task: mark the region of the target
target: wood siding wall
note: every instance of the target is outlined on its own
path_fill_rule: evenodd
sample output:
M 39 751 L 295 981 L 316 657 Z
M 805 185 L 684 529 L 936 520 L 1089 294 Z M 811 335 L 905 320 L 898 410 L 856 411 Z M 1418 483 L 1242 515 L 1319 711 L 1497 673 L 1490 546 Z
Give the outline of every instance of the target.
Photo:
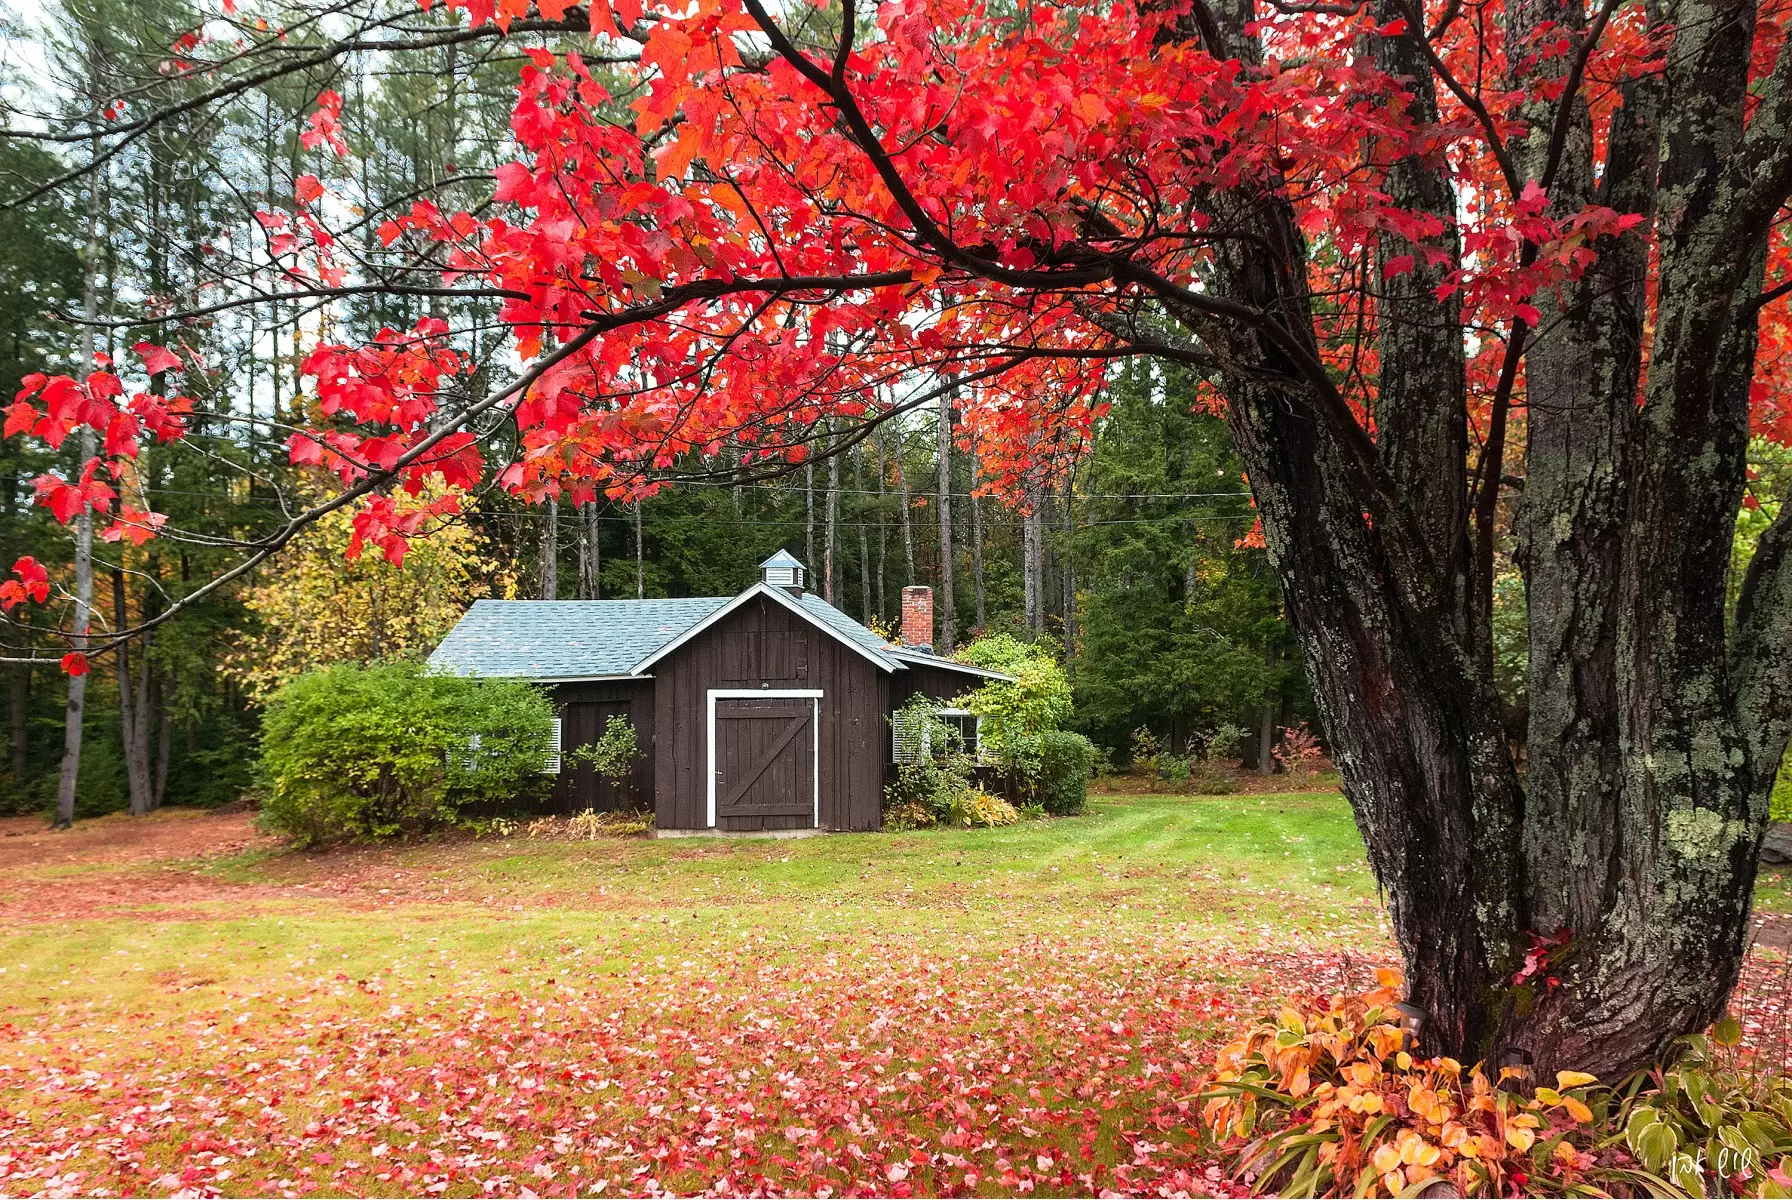
M 657 826 L 673 830 L 708 827 L 708 691 L 717 688 L 818 689 L 824 693 L 820 707 L 820 828 L 838 830 L 881 829 L 882 788 L 888 753 L 889 678 L 866 658 L 776 602 L 761 595 L 653 666 L 657 741 L 654 758 Z
M 896 677 L 898 697 L 894 707 L 901 708 L 914 694 L 923 694 L 944 704 L 974 690 L 986 681 L 982 676 L 932 666 L 910 664 L 907 670 Z
M 599 775 L 591 765 L 574 766 L 564 761 L 548 803 L 549 811 L 566 816 L 588 809 L 616 811 L 632 805 L 652 805 L 655 785 L 655 707 L 653 701 L 653 679 L 556 684 L 549 693 L 562 718 L 562 754 L 595 741 L 603 732 L 611 715 L 626 717 L 634 726 L 643 757 L 636 762 L 632 780 L 633 798 Z

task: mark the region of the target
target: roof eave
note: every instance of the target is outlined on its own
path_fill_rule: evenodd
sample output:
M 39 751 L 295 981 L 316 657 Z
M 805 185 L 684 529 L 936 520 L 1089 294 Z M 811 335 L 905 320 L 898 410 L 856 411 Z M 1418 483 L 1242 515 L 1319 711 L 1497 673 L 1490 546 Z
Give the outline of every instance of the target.
M 905 662 L 959 672 L 1011 683 L 1015 677 L 998 671 L 979 667 L 938 656 L 905 651 L 901 649 L 893 649 L 890 653 L 891 657 Z

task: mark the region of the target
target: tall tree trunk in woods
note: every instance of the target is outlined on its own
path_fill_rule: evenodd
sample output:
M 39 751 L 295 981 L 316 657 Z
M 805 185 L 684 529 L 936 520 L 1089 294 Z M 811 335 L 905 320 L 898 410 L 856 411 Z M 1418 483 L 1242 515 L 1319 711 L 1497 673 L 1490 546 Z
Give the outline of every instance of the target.
M 1425 1051 L 1526 1068 L 1540 1081 L 1567 1067 L 1615 1080 L 1670 1053 L 1674 1040 L 1720 1016 L 1739 971 L 1768 796 L 1792 720 L 1792 502 L 1758 541 L 1726 639 L 1726 581 L 1742 488 L 1764 252 L 1774 215 L 1792 191 L 1792 52 L 1781 39 L 1771 77 L 1747 86 L 1755 7 L 1680 0 L 1654 14 L 1675 31 L 1661 71 L 1625 79 L 1600 165 L 1583 105 L 1510 144 L 1520 181 L 1542 182 L 1555 147 L 1560 167 L 1545 190 L 1559 212 L 1590 198 L 1654 224 L 1657 309 L 1646 325 L 1650 249 L 1636 230 L 1607 238 L 1583 279 L 1537 299 L 1551 325 L 1524 365 L 1528 423 L 1524 445 L 1505 455 L 1506 391 L 1496 392 L 1471 474 L 1460 310 L 1437 290 L 1459 253 L 1453 225 L 1437 237 L 1438 265 L 1395 234 L 1380 239 L 1377 390 L 1371 438 L 1322 376 L 1302 234 L 1279 188 L 1217 195 L 1212 219 L 1229 228 L 1204 291 L 1268 317 L 1260 323 L 1224 320 L 1168 296 L 1170 312 L 1223 363 L 1220 382 L 1324 726 L 1391 914 Z M 1529 664 L 1528 772 L 1518 776 L 1492 677 L 1491 588 L 1500 494 L 1509 473 L 1523 475 L 1516 559 L 1526 581 Z M 1508 9 L 1507 51 L 1528 94 L 1547 96 L 1572 59 L 1544 48 L 1586 26 L 1585 10 L 1564 0 L 1527 0 Z M 1442 155 L 1399 162 L 1386 186 L 1397 208 L 1448 218 L 1458 199 Z M 1367 39 L 1379 66 L 1407 80 L 1418 117 L 1434 118 L 1438 101 L 1420 32 Z M 1250 72 L 1263 61 L 1245 0 L 1219 0 L 1205 36 Z M 1409 22 L 1397 0 L 1376 0 L 1377 21 Z M 1516 322 L 1505 349 L 1513 369 L 1529 330 Z M 1395 255 L 1414 255 L 1412 271 L 1384 269 Z M 1527 972 L 1525 953 L 1545 952 L 1544 970 Z
M 862 443 L 854 452 L 853 463 L 853 489 L 859 499 L 855 505 L 858 549 L 859 576 L 861 595 L 861 621 L 868 621 L 872 615 L 871 584 L 871 565 L 866 524 L 864 518 L 863 447 Z
M 165 803 L 172 734 L 172 714 L 167 701 L 165 685 L 158 676 L 156 706 L 159 713 L 159 726 L 153 792 L 153 807 L 159 808 Z
M 1074 664 L 1076 630 L 1076 580 L 1074 558 L 1071 552 L 1071 540 L 1074 532 L 1072 505 L 1075 469 L 1074 463 L 1066 475 L 1060 506 L 1060 543 L 1058 549 L 1065 663 L 1067 670 Z
M 824 545 L 823 561 L 824 599 L 830 604 L 836 604 L 836 582 L 839 491 L 839 454 L 831 454 L 828 459 L 828 471 L 826 491 Z
M 981 498 L 977 493 L 980 485 L 978 459 L 976 453 L 970 455 L 970 491 L 969 502 L 973 583 L 975 595 L 975 619 L 977 632 L 981 634 L 986 629 L 986 603 L 982 509 Z
M 1275 694 L 1266 691 L 1260 712 L 1256 761 L 1256 769 L 1260 775 L 1267 776 L 1274 774 L 1276 766 L 1274 756 L 1274 725 L 1276 706 Z M 1273 670 L 1277 659 L 1277 652 L 1273 647 L 1265 650 L 1265 665 Z
M 131 666 L 131 642 L 120 643 L 114 662 L 119 702 L 121 739 L 125 762 L 130 815 L 145 816 L 155 807 L 149 743 L 149 645 L 146 639 L 141 648 L 140 680 L 133 678 Z M 114 629 L 130 625 L 124 571 L 115 567 L 111 572 Z
M 538 597 L 543 600 L 554 600 L 558 598 L 558 499 L 550 495 L 543 509 L 543 523 L 539 550 Z
M 81 759 L 88 674 L 85 670 L 68 676 L 63 755 L 59 774 L 57 807 L 52 827 L 63 830 L 72 826 Z M 72 653 L 83 654 L 88 647 L 93 585 L 93 521 L 91 507 L 83 504 L 75 523 L 73 566 L 75 578 L 75 592 L 69 643 Z M 98 266 L 101 253 L 99 230 L 105 172 L 96 169 L 89 174 L 85 240 L 82 256 L 82 314 L 91 320 L 98 317 Z M 80 337 L 81 372 L 94 369 L 95 341 L 94 324 L 83 324 Z M 81 462 L 91 461 L 98 447 L 92 426 L 83 424 L 80 435 Z M 97 49 L 90 44 L 89 55 L 96 93 L 98 89 Z M 91 143 L 90 157 L 97 159 L 101 151 L 98 138 Z
M 1043 513 L 1043 489 L 1037 483 L 1029 483 L 1025 490 L 1025 505 L 1022 515 L 1023 569 L 1023 615 L 1026 634 L 1029 639 L 1036 639 L 1043 634 L 1043 540 L 1042 535 Z
M 904 556 L 904 586 L 917 582 L 915 559 L 911 496 L 902 452 L 903 446 L 900 428 L 898 428 L 893 459 L 898 487 Z
M 814 471 L 812 458 L 804 462 L 805 543 L 805 568 L 810 574 L 811 586 L 818 566 L 815 551 L 816 542 L 815 533 Z
M 876 572 L 874 591 L 876 616 L 881 619 L 886 615 L 886 582 L 885 569 L 887 557 L 888 531 L 886 506 L 887 488 L 884 448 L 884 429 L 880 426 L 874 437 L 878 498 L 878 526 Z
M 636 599 L 645 599 L 644 551 L 643 534 L 643 507 L 641 499 L 634 502 L 634 531 L 637 593 Z
M 10 775 L 15 784 L 23 781 L 29 765 L 29 696 L 31 680 L 31 665 L 25 662 L 16 662 L 8 666 Z
M 22 783 L 29 768 L 29 704 L 32 668 L 28 662 L 16 662 L 9 665 L 10 749 L 11 777 L 15 784 Z
M 578 508 L 578 599 L 595 600 L 600 598 L 601 554 L 599 539 L 600 523 L 598 504 L 594 500 L 581 503 Z
M 939 584 L 940 597 L 937 609 L 938 648 L 941 654 L 950 655 L 955 647 L 954 540 L 953 536 L 951 483 L 952 413 L 951 398 L 949 394 L 940 398 L 937 421 L 938 511 L 940 554 Z

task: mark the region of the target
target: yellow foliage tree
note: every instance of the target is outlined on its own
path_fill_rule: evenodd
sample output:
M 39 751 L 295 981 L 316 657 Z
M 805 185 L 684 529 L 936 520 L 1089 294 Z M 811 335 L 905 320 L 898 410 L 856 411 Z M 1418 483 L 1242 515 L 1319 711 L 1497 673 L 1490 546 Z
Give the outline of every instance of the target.
M 495 595 L 511 599 L 517 590 L 514 575 L 489 556 L 477 532 L 453 520 L 412 541 L 400 567 L 371 552 L 352 562 L 346 556 L 352 532 L 352 512 L 344 508 L 327 515 L 277 557 L 250 588 L 245 601 L 257 625 L 237 638 L 225 668 L 258 703 L 287 681 L 305 672 L 345 662 L 362 662 L 426 651 L 451 628 L 474 599 Z

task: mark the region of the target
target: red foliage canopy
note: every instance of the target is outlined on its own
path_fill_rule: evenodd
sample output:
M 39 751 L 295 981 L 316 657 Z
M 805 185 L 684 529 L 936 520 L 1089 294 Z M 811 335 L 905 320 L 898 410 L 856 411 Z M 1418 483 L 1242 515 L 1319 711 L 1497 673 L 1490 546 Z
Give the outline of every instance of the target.
M 594 34 L 633 33 L 645 46 L 628 100 L 577 54 L 529 50 L 511 123 L 521 157 L 497 171 L 497 215 L 443 212 L 424 200 L 379 229 L 381 240 L 439 256 L 446 278 L 497 294 L 525 371 L 519 384 L 444 422 L 437 394 L 465 365 L 439 320 L 381 334 L 368 346 L 321 345 L 307 358 L 317 424 L 290 439 L 293 462 L 322 464 L 371 497 L 356 529 L 395 559 L 412 532 L 373 491 L 393 479 L 416 492 L 430 476 L 464 489 L 487 471 L 469 420 L 499 407 L 517 424 L 524 452 L 500 477 L 519 496 L 622 494 L 645 486 L 646 471 L 728 448 L 746 463 L 802 461 L 828 427 L 859 429 L 952 390 L 965 413 L 964 435 L 999 488 L 1011 488 L 1079 445 L 1098 413 L 1105 363 L 1141 353 L 1207 367 L 1210 353 L 1163 319 L 1161 305 L 1275 329 L 1258 314 L 1203 290 L 1203 277 L 1234 231 L 1210 198 L 1243 185 L 1291 197 L 1305 235 L 1322 357 L 1283 347 L 1338 421 L 1355 421 L 1373 439 L 1377 285 L 1417 264 L 1446 268 L 1439 294 L 1459 293 L 1471 361 L 1469 404 L 1479 429 L 1513 342 L 1539 323 L 1538 289 L 1582 273 L 1607 237 L 1637 220 L 1598 206 L 1553 212 L 1546 179 L 1520 179 L 1504 146 L 1529 130 L 1540 97 L 1509 89 L 1500 0 L 1446 4 L 1380 25 L 1360 5 L 1285 3 L 1256 24 L 1261 66 L 1208 54 L 1198 7 L 1125 2 L 1102 9 L 1034 5 L 1015 15 L 969 0 L 900 0 L 860 12 L 800 8 L 775 21 L 758 0 L 709 0 L 647 11 L 630 0 L 590 12 Z M 115 518 L 106 536 L 149 537 L 157 519 L 118 503 L 114 484 L 145 429 L 162 441 L 183 436 L 184 399 L 126 392 L 119 374 L 102 369 L 85 379 L 32 377 L 9 412 L 4 430 L 58 444 L 83 423 L 104 435 L 105 449 L 73 481 L 45 476 L 38 495 L 65 522 L 87 507 Z M 1554 92 L 1580 89 L 1603 145 L 1621 82 L 1651 68 L 1673 33 L 1614 0 L 1581 32 L 1532 40 L 1530 53 L 1562 59 Z M 1754 406 L 1759 434 L 1792 441 L 1792 345 L 1785 294 L 1792 258 L 1782 216 L 1772 249 Z M 291 278 L 333 288 L 346 276 L 319 210 L 325 185 L 302 175 L 292 212 L 259 215 Z M 1458 253 L 1440 218 L 1394 205 L 1385 186 L 1391 166 L 1408 155 L 1445 156 L 1456 179 Z M 1417 120 L 1405 81 L 1382 73 L 1362 48 L 1375 38 L 1418 38 L 1445 90 L 1437 120 Z M 338 95 L 323 93 L 304 133 L 307 147 L 344 153 Z M 1790 4 L 1761 17 L 1755 69 L 1764 74 L 1781 51 Z M 523 17 L 520 0 L 450 0 L 477 24 Z M 139 345 L 147 372 L 175 370 L 176 355 Z M 1378 244 L 1391 235 L 1416 249 L 1377 261 Z

